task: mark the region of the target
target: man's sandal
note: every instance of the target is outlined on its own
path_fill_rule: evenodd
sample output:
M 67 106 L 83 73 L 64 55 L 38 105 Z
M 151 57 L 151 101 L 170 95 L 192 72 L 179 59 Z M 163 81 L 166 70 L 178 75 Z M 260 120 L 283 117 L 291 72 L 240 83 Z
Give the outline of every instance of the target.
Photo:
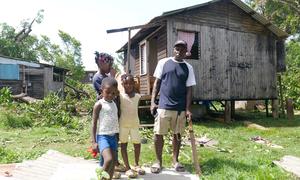
M 151 172 L 156 174 L 161 172 L 162 168 L 160 164 L 159 163 L 155 163 L 151 166 L 150 170 L 151 168 Z
M 145 175 L 145 170 L 143 169 L 139 166 L 134 166 L 132 169 L 138 173 L 140 175 Z
M 136 178 L 138 176 L 137 172 L 131 169 L 130 169 L 126 171 L 125 174 L 128 178 Z
M 177 161 L 174 165 L 173 163 L 173 169 L 174 167 L 175 171 L 180 172 L 184 172 L 185 170 L 184 166 L 178 162 Z

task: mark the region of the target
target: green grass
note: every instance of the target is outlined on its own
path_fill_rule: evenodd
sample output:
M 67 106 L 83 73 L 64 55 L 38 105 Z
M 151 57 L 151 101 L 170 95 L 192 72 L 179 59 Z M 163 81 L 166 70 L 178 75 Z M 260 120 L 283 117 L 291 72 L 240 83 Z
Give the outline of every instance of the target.
M 267 131 L 246 128 L 241 121 L 237 121 L 230 124 L 226 124 L 213 121 L 205 121 L 194 123 L 195 131 L 197 138 L 205 134 L 209 137 L 219 141 L 215 148 L 210 148 L 198 147 L 198 154 L 202 169 L 203 174 L 202 179 L 260 179 L 264 180 L 273 179 L 296 179 L 290 174 L 278 167 L 272 164 L 272 160 L 278 160 L 285 155 L 291 155 L 300 157 L 300 117 L 296 116 L 294 120 L 289 120 L 282 118 L 275 120 L 269 117 L 267 119 L 263 113 L 254 112 L 252 113 L 239 113 L 239 119 L 250 121 L 269 128 Z M 69 155 L 90 158 L 89 154 L 86 150 L 90 143 L 90 126 L 86 125 L 82 130 L 69 130 L 65 128 L 31 128 L 23 129 L 15 128 L 8 129 L 0 126 L 0 163 L 5 163 L 20 162 L 25 159 L 35 159 L 45 152 L 49 149 L 54 149 Z M 152 137 L 152 128 L 143 132 L 144 137 L 147 136 L 148 142 L 142 146 L 140 165 L 151 165 L 155 160 Z M 181 149 L 180 160 L 190 172 L 194 172 L 191 156 L 191 147 L 185 144 Z M 284 149 L 277 149 L 269 147 L 265 145 L 253 142 L 249 139 L 255 136 L 260 136 L 276 144 L 284 147 Z M 171 167 L 171 147 L 167 138 L 164 150 L 163 155 L 164 167 Z M 130 162 L 133 163 L 133 156 L 132 145 L 128 146 Z M 0 113 L 0 122 L 2 117 Z

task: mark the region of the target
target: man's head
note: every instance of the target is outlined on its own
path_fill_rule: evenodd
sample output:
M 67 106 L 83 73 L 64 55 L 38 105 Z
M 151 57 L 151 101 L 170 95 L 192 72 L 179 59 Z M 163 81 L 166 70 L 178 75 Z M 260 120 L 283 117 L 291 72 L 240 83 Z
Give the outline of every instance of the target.
M 185 58 L 186 57 L 187 47 L 187 43 L 185 41 L 181 40 L 177 40 L 174 44 L 174 56 L 176 60 L 181 60 Z
M 118 88 L 117 90 L 118 85 L 117 81 L 113 78 L 109 77 L 107 77 L 102 80 L 101 88 L 102 90 L 102 95 L 104 99 L 110 101 L 114 99 L 118 94 Z
M 130 94 L 130 93 L 134 92 L 134 84 L 135 86 L 134 77 L 130 74 L 125 74 L 121 76 L 122 85 L 124 88 L 126 94 Z
M 102 73 L 109 73 L 113 64 L 113 57 L 110 55 L 106 53 L 100 53 L 96 51 L 95 54 L 95 62 Z

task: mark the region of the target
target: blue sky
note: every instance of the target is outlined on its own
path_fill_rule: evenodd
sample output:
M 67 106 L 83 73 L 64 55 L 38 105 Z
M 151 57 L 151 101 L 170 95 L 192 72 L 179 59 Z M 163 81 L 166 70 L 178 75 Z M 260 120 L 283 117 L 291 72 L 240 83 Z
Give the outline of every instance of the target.
M 0 11 L 0 23 L 5 22 L 14 27 L 17 28 L 22 19 L 33 19 L 40 9 L 44 9 L 44 18 L 42 24 L 34 24 L 32 34 L 40 35 L 41 34 L 48 36 L 54 43 L 60 43 L 58 36 L 58 30 L 62 30 L 68 33 L 77 39 L 82 43 L 82 60 L 84 65 L 87 70 L 93 70 L 97 69 L 94 63 L 94 57 L 93 53 L 95 50 L 107 52 L 112 54 L 127 42 L 128 36 L 127 32 L 107 34 L 105 30 L 145 24 L 153 18 L 162 14 L 163 12 L 190 6 L 202 3 L 209 0 L 104 0 L 7 0 L 1 2 Z

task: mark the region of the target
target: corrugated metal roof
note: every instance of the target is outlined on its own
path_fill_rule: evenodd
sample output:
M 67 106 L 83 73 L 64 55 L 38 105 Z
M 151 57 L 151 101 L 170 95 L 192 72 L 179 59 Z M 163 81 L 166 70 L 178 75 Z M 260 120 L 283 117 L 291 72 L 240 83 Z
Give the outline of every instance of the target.
M 3 64 L 15 64 L 24 65 L 30 67 L 40 67 L 40 64 L 36 63 L 30 62 L 25 61 L 17 60 L 7 57 L 1 57 L 0 55 L 0 63 Z
M 0 56 L 0 64 L 15 64 L 22 65 L 30 67 L 34 67 L 37 68 L 42 66 L 51 67 L 65 71 L 69 71 L 69 70 L 65 68 L 59 67 L 49 64 L 36 62 L 32 62 L 26 61 L 23 59 L 9 57 L 1 55 Z

